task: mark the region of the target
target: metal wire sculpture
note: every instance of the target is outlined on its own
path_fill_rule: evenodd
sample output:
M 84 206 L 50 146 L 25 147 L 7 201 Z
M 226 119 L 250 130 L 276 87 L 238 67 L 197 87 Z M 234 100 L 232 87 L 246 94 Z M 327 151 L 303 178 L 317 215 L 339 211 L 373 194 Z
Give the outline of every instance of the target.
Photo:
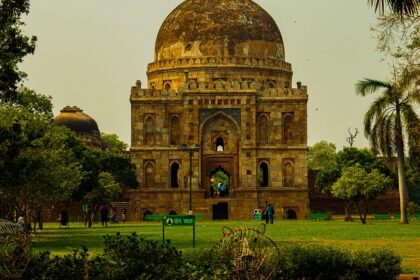
M 218 249 L 223 259 L 223 261 L 232 262 L 233 272 L 232 279 L 244 279 L 248 280 L 261 279 L 270 279 L 275 271 L 277 270 L 277 261 L 279 254 L 279 250 L 276 244 L 272 239 L 265 235 L 266 224 L 262 224 L 254 228 L 237 228 L 233 229 L 226 227 L 223 228 L 223 236 L 217 246 Z
M 0 222 L 0 278 L 4 277 L 7 279 L 20 279 L 28 264 L 30 259 L 31 251 L 31 242 L 30 237 L 27 237 L 24 232 L 23 226 L 15 223 L 7 222 Z

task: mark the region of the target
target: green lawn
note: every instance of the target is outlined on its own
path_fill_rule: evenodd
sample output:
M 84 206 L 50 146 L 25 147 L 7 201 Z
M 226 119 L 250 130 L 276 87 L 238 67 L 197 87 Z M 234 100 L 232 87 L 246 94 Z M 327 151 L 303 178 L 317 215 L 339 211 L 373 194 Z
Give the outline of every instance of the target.
M 365 226 L 358 222 L 347 223 L 340 221 L 276 221 L 274 225 L 267 225 L 267 235 L 277 242 L 279 246 L 292 242 L 302 244 L 322 244 L 349 250 L 365 250 L 375 248 L 388 248 L 393 250 L 403 258 L 404 273 L 420 273 L 420 221 L 414 221 L 407 225 L 401 225 L 396 221 L 369 221 Z M 103 235 L 119 232 L 123 234 L 135 232 L 147 239 L 162 240 L 162 227 L 160 223 L 154 222 L 141 223 L 112 224 L 107 228 L 103 228 L 96 223 L 91 229 L 86 228 L 80 223 L 71 223 L 69 228 L 59 229 L 57 224 L 46 224 L 43 232 L 37 232 L 33 239 L 33 251 L 41 251 L 48 250 L 55 254 L 65 254 L 75 248 L 79 248 L 83 245 L 87 246 L 92 254 L 99 253 L 103 247 Z M 198 222 L 196 228 L 196 242 L 197 248 L 210 248 L 221 236 L 221 230 L 223 226 L 233 227 L 256 226 L 258 222 L 238 222 Z M 170 239 L 173 245 L 181 250 L 192 251 L 192 227 L 177 227 L 165 229 L 166 239 Z

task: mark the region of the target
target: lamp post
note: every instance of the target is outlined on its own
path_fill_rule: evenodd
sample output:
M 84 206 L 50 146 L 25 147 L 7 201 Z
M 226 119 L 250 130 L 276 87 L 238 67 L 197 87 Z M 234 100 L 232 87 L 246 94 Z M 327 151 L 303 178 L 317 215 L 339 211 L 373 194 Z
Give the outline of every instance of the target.
M 192 214 L 192 177 L 193 173 L 192 166 L 192 156 L 194 152 L 199 151 L 200 147 L 197 143 L 195 146 L 187 146 L 186 144 L 182 144 L 181 146 L 181 150 L 184 151 L 188 151 L 189 153 L 189 165 L 190 163 L 189 170 L 189 214 Z

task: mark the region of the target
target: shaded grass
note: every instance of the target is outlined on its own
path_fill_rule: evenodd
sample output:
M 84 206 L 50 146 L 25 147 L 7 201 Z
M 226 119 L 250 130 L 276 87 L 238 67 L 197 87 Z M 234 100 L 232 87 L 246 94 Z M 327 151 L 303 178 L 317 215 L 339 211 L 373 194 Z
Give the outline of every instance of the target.
M 376 248 L 387 248 L 394 251 L 403 258 L 403 268 L 405 273 L 420 273 L 420 255 L 417 250 L 420 246 L 420 221 L 415 221 L 407 225 L 402 225 L 395 221 L 370 221 L 365 225 L 356 222 L 350 223 L 339 221 L 281 221 L 267 227 L 266 234 L 270 237 L 281 247 L 290 243 L 303 244 L 320 244 L 351 251 L 362 250 L 368 250 Z M 112 224 L 106 229 L 96 224 L 90 230 L 80 223 L 71 223 L 69 228 L 59 229 L 57 224 L 46 224 L 44 232 L 36 232 L 33 241 L 33 248 L 34 252 L 47 250 L 55 254 L 62 255 L 84 246 L 88 247 L 90 252 L 94 254 L 100 253 L 103 248 L 103 236 L 107 234 L 114 234 L 118 232 L 125 235 L 134 232 L 150 240 L 162 240 L 162 225 L 157 222 Z M 196 248 L 201 249 L 210 248 L 221 238 L 223 226 L 232 227 L 251 227 L 256 226 L 258 222 L 246 221 L 212 222 L 203 222 L 199 221 L 196 226 Z M 166 227 L 165 232 L 165 238 L 171 240 L 172 245 L 186 253 L 192 253 L 192 227 Z

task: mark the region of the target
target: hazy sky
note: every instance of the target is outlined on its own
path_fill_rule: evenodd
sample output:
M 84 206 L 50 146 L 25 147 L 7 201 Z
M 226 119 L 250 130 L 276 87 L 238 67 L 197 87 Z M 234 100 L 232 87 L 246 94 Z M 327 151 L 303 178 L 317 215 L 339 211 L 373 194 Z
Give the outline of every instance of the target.
M 118 134 L 124 141 L 130 144 L 130 89 L 137 79 L 142 80 L 145 86 L 147 64 L 153 61 L 155 39 L 160 26 L 169 12 L 179 4 L 181 0 L 32 0 L 30 15 L 25 18 L 27 34 L 39 36 L 35 55 L 27 58 L 21 68 L 30 75 L 26 85 L 38 92 L 53 96 L 54 114 L 58 114 L 65 105 L 77 105 L 96 120 L 101 131 Z M 294 84 L 299 81 L 308 86 L 309 95 L 308 112 L 308 144 L 312 145 L 318 141 L 325 140 L 336 143 L 338 148 L 346 145 L 347 129 L 357 127 L 362 131 L 363 116 L 372 99 L 355 96 L 354 86 L 357 81 L 365 77 L 383 79 L 389 77 L 388 65 L 381 60 L 381 54 L 376 51 L 376 42 L 370 29 L 375 23 L 374 11 L 367 5 L 367 0 L 257 0 L 259 4 L 275 19 L 281 31 L 285 45 L 286 61 L 291 62 L 294 72 Z M 364 136 L 360 133 L 355 144 L 359 146 L 368 146 Z

